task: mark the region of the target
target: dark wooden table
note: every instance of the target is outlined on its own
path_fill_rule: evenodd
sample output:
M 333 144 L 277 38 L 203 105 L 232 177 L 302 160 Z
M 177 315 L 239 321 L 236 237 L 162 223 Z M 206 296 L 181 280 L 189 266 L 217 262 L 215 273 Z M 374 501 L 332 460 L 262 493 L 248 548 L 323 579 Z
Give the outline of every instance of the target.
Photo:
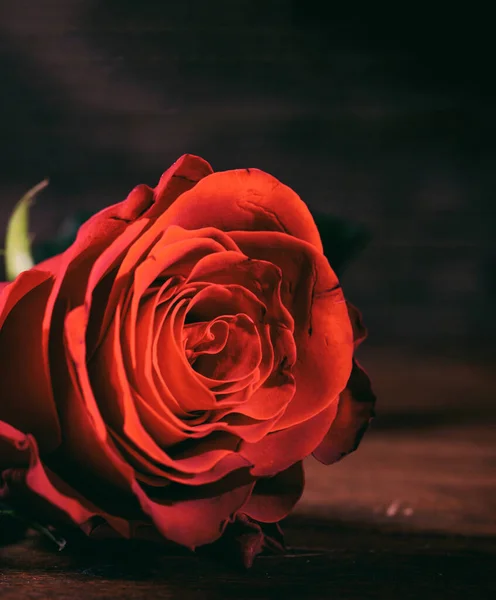
M 415 599 L 496 598 L 496 473 L 495 396 L 492 366 L 476 361 L 407 356 L 403 353 L 368 350 L 363 360 L 374 378 L 380 399 L 379 416 L 357 453 L 329 469 L 309 460 L 307 467 L 307 491 L 296 513 L 285 522 L 288 543 L 295 548 L 288 556 L 260 557 L 249 572 L 194 556 L 165 555 L 130 545 L 110 546 L 97 552 L 70 548 L 58 553 L 34 535 L 24 542 L 0 549 L 0 599 L 22 599 L 207 598 L 250 598 Z

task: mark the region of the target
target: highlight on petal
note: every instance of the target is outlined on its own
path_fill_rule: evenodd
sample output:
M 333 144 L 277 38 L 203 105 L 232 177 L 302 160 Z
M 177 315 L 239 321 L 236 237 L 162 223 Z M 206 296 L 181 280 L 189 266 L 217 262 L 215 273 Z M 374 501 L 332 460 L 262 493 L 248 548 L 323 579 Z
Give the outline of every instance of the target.
M 276 231 L 283 232 L 312 244 L 321 253 L 323 249 L 318 230 L 308 208 L 295 192 L 272 176 L 257 169 L 244 169 L 214 173 L 202 179 L 190 190 L 182 194 L 156 222 L 164 229 L 171 225 L 178 225 L 186 229 L 196 229 L 208 226 L 217 228 L 223 231 Z

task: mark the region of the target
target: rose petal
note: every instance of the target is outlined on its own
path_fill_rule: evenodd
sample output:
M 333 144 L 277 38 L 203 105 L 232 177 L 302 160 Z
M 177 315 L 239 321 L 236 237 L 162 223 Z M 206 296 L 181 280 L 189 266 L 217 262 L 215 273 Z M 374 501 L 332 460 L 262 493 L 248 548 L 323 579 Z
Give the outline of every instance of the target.
M 193 188 L 199 181 L 214 172 L 209 163 L 203 159 L 197 156 L 189 154 L 185 154 L 178 159 L 161 177 L 157 185 L 154 190 L 154 204 L 147 215 L 150 218 L 156 218 L 166 211 L 178 197 L 186 191 Z
M 135 402 L 132 391 L 129 385 L 121 350 L 120 334 L 121 326 L 120 305 L 118 305 L 113 321 L 103 342 L 88 367 L 91 382 L 100 411 L 106 424 L 112 428 L 117 434 L 121 434 L 128 439 L 147 456 L 161 464 L 173 466 L 173 462 L 169 457 L 149 434 L 142 424 L 136 409 Z M 68 319 L 68 329 L 71 323 Z
M 269 327 L 264 323 L 266 308 L 256 296 L 240 285 L 220 285 L 194 284 L 204 286 L 190 301 L 186 318 L 192 322 L 214 321 L 219 315 L 245 315 L 255 326 L 258 336 L 257 347 L 261 348 L 261 357 L 256 356 L 257 367 L 243 379 L 227 381 L 214 380 L 198 373 L 196 379 L 218 394 L 224 394 L 236 392 L 243 390 L 250 386 L 260 385 L 272 371 L 273 353 L 269 332 Z M 183 360 L 183 368 L 184 374 L 180 379 L 190 384 L 188 373 L 192 372 L 191 368 L 187 362 L 184 351 L 177 346 L 177 356 Z M 172 351 L 166 348 L 167 338 L 162 334 L 160 346 L 160 352 L 163 357 L 162 365 L 164 370 Z M 210 406 L 211 408 L 229 405 L 229 399 Z M 238 404 L 239 397 L 233 397 L 234 404 Z M 190 406 L 189 410 L 202 409 L 201 405 L 194 408 Z M 176 332 L 174 340 L 178 337 Z M 168 339 L 172 339 L 169 334 Z
M 0 488 L 0 498 L 9 501 L 15 501 L 16 505 L 23 502 L 21 498 L 24 494 L 27 498 L 23 503 L 29 509 L 33 501 L 33 494 L 46 502 L 48 512 L 52 513 L 58 511 L 78 525 L 82 525 L 96 515 L 104 518 L 114 530 L 128 538 L 130 534 L 130 525 L 126 520 L 110 515 L 99 509 L 79 494 L 43 465 L 40 459 L 37 445 L 33 436 L 24 434 L 12 428 L 8 429 L 5 425 L 0 422 L 0 444 L 11 445 L 12 449 L 23 455 L 24 468 L 10 469 L 2 473 L 3 484 Z
M 325 464 L 330 464 L 339 460 L 356 449 L 374 414 L 375 396 L 372 391 L 369 378 L 355 360 L 353 367 L 346 389 L 340 395 L 337 414 L 322 442 L 314 451 L 313 455 L 316 459 Z
M 5 469 L 9 467 L 27 466 L 29 463 L 29 446 L 26 435 L 6 422 L 0 421 L 0 474 Z
M 264 231 L 231 231 L 229 235 L 243 253 L 251 258 L 271 263 L 278 268 L 282 276 L 282 286 L 281 293 L 283 301 L 290 313 L 300 324 L 308 318 L 308 299 L 313 294 L 320 295 L 339 287 L 339 281 L 324 255 L 311 244 L 286 234 L 278 232 Z
M 324 409 L 320 414 L 291 428 L 271 433 L 256 443 L 242 442 L 239 452 L 255 465 L 250 472 L 256 477 L 271 477 L 287 469 L 295 463 L 302 460 L 313 452 L 317 448 L 328 431 L 337 413 L 338 404 L 337 399 Z
M 139 415 L 144 427 L 162 447 L 167 447 L 187 438 L 195 439 L 207 436 L 214 431 L 231 431 L 242 438 L 252 442 L 261 439 L 273 426 L 275 418 L 261 422 L 238 415 L 214 422 L 191 426 L 179 419 L 174 412 L 176 399 L 171 393 L 162 377 L 160 388 L 162 407 L 154 406 L 150 397 L 146 399 L 135 391 L 133 393 Z M 161 320 L 154 324 L 154 331 L 160 331 L 162 326 Z M 144 372 L 145 378 L 152 380 L 151 371 Z M 156 341 L 151 344 L 152 356 L 156 351 Z M 190 368 L 182 351 L 182 359 L 186 367 Z M 157 362 L 154 369 L 159 371 Z M 146 361 L 147 352 L 143 354 Z M 217 404 L 224 406 L 221 401 Z M 149 389 L 154 389 L 152 385 Z
M 119 448 L 128 462 L 135 470 L 136 480 L 151 486 L 164 487 L 173 482 L 194 486 L 209 484 L 217 481 L 236 470 L 252 466 L 249 461 L 231 449 L 221 448 L 209 451 L 203 451 L 201 442 L 197 446 L 195 455 L 182 459 L 175 458 L 175 469 L 160 466 L 141 453 L 128 440 L 112 431 L 112 435 L 116 441 Z
M 251 375 L 260 364 L 262 357 L 261 343 L 253 320 L 246 315 L 239 313 L 235 315 L 227 315 L 212 322 L 212 332 L 218 332 L 218 341 L 213 351 L 212 348 L 216 341 L 215 333 L 213 333 L 213 339 L 196 348 L 192 348 L 194 360 L 194 370 L 211 380 L 224 381 L 238 381 Z
M 214 541 L 221 535 L 226 522 L 246 501 L 250 494 L 253 484 L 248 476 L 240 480 L 239 474 L 234 474 L 234 481 L 227 478 L 209 486 L 199 486 L 195 497 L 188 486 L 187 500 L 180 497 L 158 500 L 151 499 L 136 480 L 130 467 L 116 451 L 108 438 L 106 430 L 100 427 L 101 416 L 95 412 L 96 403 L 91 390 L 83 359 L 85 350 L 84 339 L 78 336 L 77 331 L 73 329 L 72 352 L 73 375 L 77 377 L 71 389 L 72 395 L 66 407 L 70 409 L 65 415 L 64 429 L 69 435 L 66 446 L 66 473 L 78 474 L 75 479 L 79 480 L 81 470 L 88 468 L 94 480 L 93 485 L 86 489 L 97 495 L 99 485 L 107 488 L 111 481 L 117 487 L 116 494 L 121 481 L 124 487 L 119 494 L 120 503 L 126 502 L 127 490 L 131 490 L 145 513 L 150 516 L 160 532 L 170 540 L 190 547 Z M 82 319 L 77 313 L 73 318 L 76 325 Z M 115 494 L 113 500 L 115 505 Z
M 115 304 L 122 293 L 130 287 L 132 279 L 136 290 L 136 297 L 139 298 L 158 276 L 166 277 L 169 269 L 174 269 L 175 273 L 169 273 L 169 276 L 178 275 L 183 271 L 188 272 L 201 257 L 212 252 L 222 251 L 226 248 L 237 249 L 234 243 L 221 232 L 215 232 L 210 228 L 204 231 L 208 237 L 203 236 L 202 232 L 189 232 L 179 227 L 162 228 L 156 221 L 148 230 L 142 233 L 129 248 L 121 262 L 112 288 L 108 297 L 108 305 L 104 319 L 104 325 L 111 320 Z
M 263 386 L 259 387 L 244 404 L 234 407 L 232 411 L 255 419 L 262 420 L 282 417 L 286 408 L 293 399 L 295 392 L 295 379 L 291 373 L 284 373 L 276 371 Z
M 312 331 L 294 335 L 298 352 L 297 361 L 292 371 L 296 384 L 296 392 L 286 411 L 277 424 L 278 429 L 291 427 L 317 414 L 334 401 L 337 395 L 344 389 L 351 370 L 353 347 L 352 333 L 341 289 L 334 292 L 314 298 L 312 306 Z
M 146 399 L 133 390 L 133 394 L 136 408 L 140 421 L 145 429 L 161 448 L 168 448 L 189 438 L 189 434 L 187 430 L 184 426 L 184 422 L 175 415 L 169 408 L 165 402 L 160 412 Z
M 224 250 L 222 246 L 213 240 L 207 239 L 188 239 L 169 243 L 167 231 L 144 260 L 135 268 L 131 283 L 131 270 L 127 276 L 132 292 L 128 320 L 127 335 L 129 342 L 131 364 L 132 370 L 136 369 L 135 339 L 136 333 L 135 323 L 137 318 L 138 310 L 143 296 L 159 275 L 162 281 L 172 277 L 175 281 L 181 281 L 201 258 L 213 252 L 220 252 Z M 121 289 L 121 295 L 125 289 L 122 283 L 125 274 L 119 276 L 121 281 L 119 287 L 115 286 L 113 291 L 114 297 L 117 289 Z M 115 297 L 112 307 L 117 301 L 118 297 Z M 108 321 L 112 315 L 108 312 Z M 170 269 L 174 273 L 167 273 Z M 125 269 L 122 263 L 121 270 Z
M 136 482 L 133 487 L 135 493 L 140 499 L 144 512 L 150 516 L 160 532 L 168 539 L 192 549 L 198 546 L 212 542 L 220 538 L 231 516 L 241 509 L 251 495 L 255 483 L 237 472 L 233 474 L 234 482 L 229 481 L 229 476 L 220 482 L 196 488 L 187 487 L 187 495 L 179 499 L 174 503 L 170 501 L 157 499 L 153 501 L 144 493 L 140 485 Z M 240 480 L 236 486 L 236 479 Z M 171 492 L 169 487 L 167 493 Z
M 262 260 L 254 260 L 245 256 L 239 252 L 225 252 L 218 254 L 213 254 L 206 256 L 198 262 L 188 278 L 187 282 L 198 282 L 205 281 L 213 284 L 241 286 L 253 294 L 265 307 L 264 321 L 279 326 L 288 328 L 292 333 L 294 326 L 293 317 L 282 302 L 281 293 L 281 271 L 279 267 L 270 262 Z
M 304 486 L 304 474 L 302 462 L 298 462 L 287 469 L 271 478 L 260 478 L 257 482 L 250 498 L 243 508 L 243 512 L 254 519 L 261 522 L 278 522 L 284 518 L 289 514 L 301 497 Z
M 188 309 L 188 301 L 183 299 L 174 304 L 164 307 L 164 314 L 157 327 L 156 337 L 153 341 L 152 360 L 155 359 L 155 371 L 160 375 L 161 383 L 174 398 L 182 409 L 189 414 L 199 411 L 209 411 L 215 407 L 215 398 L 212 392 L 195 375 L 185 356 L 182 340 L 182 331 L 184 324 L 184 318 Z
M 34 268 L 27 271 L 21 272 L 13 282 L 2 282 L 0 290 L 0 328 L 2 327 L 5 320 L 11 311 L 22 298 L 43 283 L 51 279 L 51 276 L 47 273 Z
M 172 480 L 188 480 L 183 475 L 198 475 L 194 482 L 190 477 L 189 483 L 196 485 L 216 480 L 231 470 L 250 464 L 242 457 L 233 458 L 214 469 L 221 461 L 231 455 L 234 448 L 216 448 L 209 451 L 202 451 L 202 443 L 198 444 L 198 453 L 182 459 L 173 458 L 160 447 L 143 426 L 136 409 L 134 397 L 128 384 L 121 353 L 119 335 L 120 329 L 120 311 L 118 306 L 115 317 L 110 327 L 107 337 L 95 357 L 90 370 L 90 374 L 103 416 L 107 424 L 111 426 L 116 443 L 125 453 L 129 461 L 140 473 Z
M 23 432 L 35 435 L 43 452 L 53 451 L 60 442 L 61 436 L 59 422 L 50 382 L 50 374 L 46 367 L 46 358 L 48 351 L 42 332 L 43 315 L 53 284 L 53 279 L 49 273 L 34 269 L 21 273 L 3 292 L 0 298 L 0 379 L 2 383 L 2 400 L 0 404 L 0 420 L 4 421 Z
M 164 173 L 157 189 L 153 191 L 145 185 L 138 186 L 132 190 L 127 199 L 103 210 L 91 217 L 79 230 L 76 240 L 61 256 L 59 261 L 48 261 L 38 267 L 44 270 L 54 269 L 53 274 L 57 276 L 51 295 L 48 301 L 43 327 L 44 333 L 44 345 L 48 346 L 48 337 L 54 335 L 61 340 L 63 336 L 63 324 L 54 332 L 51 326 L 52 316 L 57 304 L 61 313 L 68 302 L 72 307 L 82 304 L 86 295 L 87 308 L 89 309 L 89 299 L 99 278 L 95 276 L 92 286 L 88 287 L 88 277 L 99 256 L 102 255 L 97 270 L 102 274 L 107 271 L 116 255 L 112 252 L 103 256 L 112 243 L 123 234 L 123 239 L 117 243 L 118 249 L 126 250 L 133 233 L 141 238 L 146 237 L 142 232 L 154 215 L 160 214 L 175 201 L 178 195 L 191 188 L 211 170 L 210 166 L 200 158 L 190 155 L 184 155 Z M 108 296 L 107 316 L 114 307 Z M 132 227 L 133 222 L 142 218 L 144 222 Z M 108 323 L 108 316 L 104 319 L 103 328 Z M 58 321 L 63 322 L 63 318 L 59 315 Z
M 353 336 L 347 307 L 337 278 L 326 258 L 311 245 L 284 234 L 272 232 L 231 232 L 230 235 L 243 252 L 256 259 L 262 257 L 278 266 L 282 273 L 282 300 L 294 318 L 294 337 L 298 351 L 297 360 L 292 371 L 296 381 L 296 392 L 285 413 L 276 426 L 280 429 L 296 425 L 322 411 L 344 388 L 351 372 L 353 349 Z
M 252 231 L 277 231 L 284 232 L 313 244 L 321 252 L 322 245 L 316 225 L 307 207 L 295 192 L 267 173 L 254 169 L 247 169 L 214 173 L 204 178 L 192 189 L 182 194 L 156 223 L 162 230 L 171 225 L 178 225 L 187 229 L 196 229 L 207 226 L 215 227 L 223 231 L 239 230 Z
M 183 328 L 183 342 L 187 358 L 191 362 L 195 360 L 199 356 L 205 354 L 217 354 L 225 348 L 229 334 L 229 325 L 221 316 L 211 321 L 187 324 Z
M 156 385 L 154 368 L 155 360 L 152 356 L 155 352 L 154 344 L 159 332 L 160 325 L 157 314 L 157 310 L 160 305 L 166 303 L 173 298 L 179 299 L 181 295 L 180 287 L 177 280 L 170 278 L 154 293 L 147 297 L 143 297 L 136 315 L 132 310 L 125 311 L 123 335 L 126 342 L 123 348 L 123 357 L 130 384 L 133 388 L 140 403 L 144 400 L 154 411 L 170 422 L 171 414 L 184 418 L 187 414 L 168 390 L 164 381 L 161 387 Z M 136 288 L 130 293 L 135 294 Z M 133 357 L 135 366 L 133 369 Z M 139 390 L 139 394 L 135 391 Z
M 108 207 L 94 215 L 80 228 L 76 241 L 63 255 L 66 269 L 68 260 L 78 256 L 83 253 L 89 248 L 95 247 L 103 239 L 112 240 L 132 222 L 142 217 L 153 220 L 164 212 L 180 195 L 194 187 L 198 181 L 212 172 L 210 165 L 199 157 L 189 154 L 185 154 L 178 159 L 162 176 L 157 186 L 154 190 L 145 185 L 139 185 L 133 189 L 125 200 Z M 55 273 L 61 266 L 51 258 L 37 265 L 37 268 Z
M 362 318 L 361 312 L 353 305 L 347 301 L 347 306 L 351 324 L 352 325 L 354 342 L 355 349 L 366 339 L 367 335 L 367 330 L 363 323 Z
M 153 228 L 145 234 L 133 245 L 121 265 L 115 281 L 119 283 L 114 285 L 109 297 L 105 320 L 110 323 L 119 296 L 128 286 L 132 287 L 131 303 L 129 313 L 125 320 L 124 324 L 128 341 L 130 365 L 133 372 L 137 369 L 136 348 L 136 322 L 138 315 L 138 309 L 143 298 L 156 278 L 165 279 L 169 276 L 176 285 L 188 274 L 196 263 L 204 256 L 210 253 L 221 252 L 227 248 L 232 249 L 238 249 L 230 238 L 221 232 L 210 228 L 196 232 L 187 231 L 179 227 L 171 227 L 159 235 Z M 148 243 L 143 239 L 148 238 Z

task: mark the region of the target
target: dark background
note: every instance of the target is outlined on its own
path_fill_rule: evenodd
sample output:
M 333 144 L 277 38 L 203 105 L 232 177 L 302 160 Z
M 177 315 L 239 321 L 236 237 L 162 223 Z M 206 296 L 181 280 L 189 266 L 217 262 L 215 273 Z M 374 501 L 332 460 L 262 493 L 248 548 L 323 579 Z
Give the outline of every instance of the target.
M 366 13 L 353 4 L 346 15 L 339 11 L 339 3 L 293 0 L 130 1 L 126 0 L 1 0 L 0 5 L 0 220 L 3 228 L 10 211 L 24 190 L 48 175 L 51 183 L 33 210 L 32 228 L 40 240 L 51 236 L 64 217 L 78 209 L 96 210 L 123 198 L 140 181 L 154 186 L 163 170 L 184 152 L 200 154 L 217 170 L 259 166 L 295 189 L 313 210 L 342 216 L 363 224 L 372 232 L 373 242 L 346 275 L 344 283 L 348 296 L 363 309 L 371 333 L 370 344 L 433 350 L 440 353 L 487 352 L 496 330 L 493 314 L 496 298 L 493 179 L 495 151 L 492 41 L 488 14 L 463 11 L 435 12 L 401 6 L 382 13 L 375 7 Z
M 494 351 L 496 291 L 494 180 L 495 165 L 494 20 L 472 3 L 437 11 L 434 1 L 426 11 L 416 3 L 381 12 L 374 2 L 366 12 L 357 4 L 330 2 L 292 0 L 0 0 L 0 237 L 15 203 L 27 189 L 48 175 L 50 183 L 32 210 L 31 227 L 38 241 L 50 241 L 65 218 L 78 211 L 95 211 L 120 200 L 139 182 L 155 185 L 163 171 L 184 152 L 200 154 L 218 170 L 258 166 L 294 188 L 315 212 L 336 215 L 366 226 L 373 241 L 344 275 L 345 294 L 362 309 L 371 335 L 360 351 L 378 397 L 377 416 L 357 452 L 328 469 L 311 459 L 307 460 L 305 495 L 284 526 L 289 546 L 301 549 L 293 554 L 258 559 L 251 572 L 235 571 L 200 557 L 170 557 L 125 545 L 119 551 L 97 546 L 87 552 L 75 545 L 59 553 L 35 537 L 3 548 L 0 522 L 0 595 L 7 600 L 26 598 L 206 598 L 217 597 L 400 598 L 495 598 L 496 523 Z

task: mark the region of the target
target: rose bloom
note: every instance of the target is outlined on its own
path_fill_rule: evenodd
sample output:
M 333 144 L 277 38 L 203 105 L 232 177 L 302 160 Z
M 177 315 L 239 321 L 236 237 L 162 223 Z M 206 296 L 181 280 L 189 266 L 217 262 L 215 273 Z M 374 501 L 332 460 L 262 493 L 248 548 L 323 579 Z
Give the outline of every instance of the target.
M 155 189 L 140 184 L 124 201 L 99 212 L 80 228 L 76 241 L 65 252 L 19 275 L 13 282 L 0 284 L 0 499 L 53 522 L 74 522 L 90 535 L 100 528 L 123 537 L 159 536 L 192 549 L 218 540 L 227 528 L 243 521 L 258 538 L 256 553 L 264 546 L 264 524 L 280 522 L 291 510 L 303 492 L 303 459 L 311 454 L 326 465 L 354 450 L 373 413 L 374 398 L 368 379 L 353 358 L 354 348 L 366 336 L 357 311 L 345 301 L 338 279 L 324 255 L 320 236 L 308 209 L 296 193 L 265 172 L 250 169 L 213 173 L 207 161 L 186 154 L 164 173 Z

